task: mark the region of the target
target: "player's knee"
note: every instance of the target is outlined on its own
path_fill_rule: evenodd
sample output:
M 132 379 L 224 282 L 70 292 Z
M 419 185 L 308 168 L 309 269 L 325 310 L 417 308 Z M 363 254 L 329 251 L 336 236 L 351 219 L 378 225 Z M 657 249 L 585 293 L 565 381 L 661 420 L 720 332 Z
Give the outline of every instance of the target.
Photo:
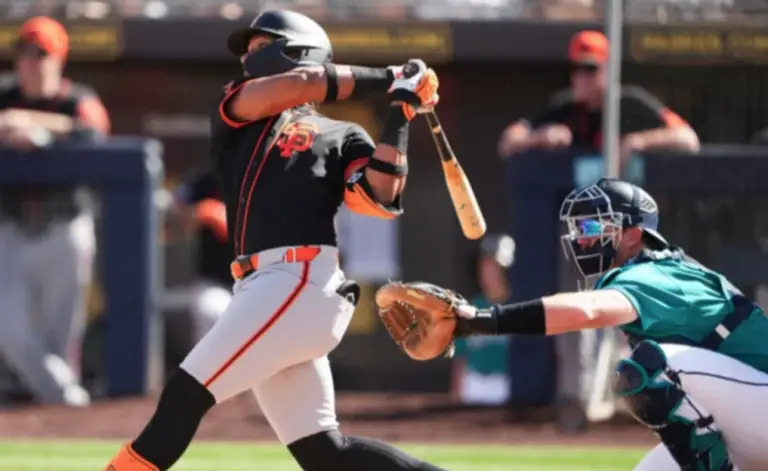
M 661 377 L 667 367 L 666 356 L 657 343 L 650 341 L 644 341 L 639 343 L 628 358 L 619 361 L 613 383 L 613 390 L 616 395 L 623 398 L 630 412 L 640 421 L 650 426 L 658 426 L 665 425 L 685 394 L 678 386 L 667 379 Z
M 215 405 L 215 397 L 200 382 L 180 367 L 171 377 L 164 389 L 161 395 L 157 410 L 163 409 L 168 411 L 170 416 L 183 415 L 201 418 Z
M 343 468 L 343 451 L 346 446 L 347 439 L 342 433 L 336 430 L 317 433 L 298 440 L 288 445 L 288 449 L 296 461 L 304 471 L 323 471 L 333 469 L 341 471 L 352 471 Z

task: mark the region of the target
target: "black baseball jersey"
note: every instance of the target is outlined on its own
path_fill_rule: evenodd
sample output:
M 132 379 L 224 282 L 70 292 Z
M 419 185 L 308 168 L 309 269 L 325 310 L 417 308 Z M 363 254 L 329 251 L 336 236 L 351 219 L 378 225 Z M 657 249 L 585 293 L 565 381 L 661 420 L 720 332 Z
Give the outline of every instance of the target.
M 230 263 L 232 259 L 232 249 L 228 240 L 223 240 L 211 226 L 201 225 L 197 229 L 197 234 L 198 243 L 196 255 L 196 269 L 197 275 L 204 279 L 210 280 L 229 287 L 233 282 L 230 270 Z M 214 173 L 209 171 L 195 175 L 182 184 L 176 191 L 175 195 L 178 199 L 187 204 L 196 204 L 208 199 L 221 201 L 221 193 Z
M 602 148 L 602 109 L 588 109 L 584 104 L 575 102 L 571 90 L 565 90 L 553 95 L 548 106 L 538 115 L 528 122 L 534 128 L 547 124 L 561 123 L 567 125 L 573 134 L 573 147 L 589 147 L 597 149 Z M 622 135 L 637 132 L 668 126 L 669 127 L 686 123 L 677 115 L 668 109 L 656 98 L 639 86 L 621 86 L 620 115 L 620 131 Z
M 211 117 L 212 127 L 211 153 L 227 210 L 228 231 L 236 254 L 249 254 L 280 246 L 319 245 L 335 246 L 337 242 L 334 219 L 340 205 L 345 201 L 351 210 L 378 217 L 391 218 L 401 213 L 399 198 L 390 206 L 381 205 L 372 198 L 363 170 L 375 148 L 372 138 L 359 125 L 327 118 L 308 106 L 299 107 L 268 118 L 252 122 L 238 122 L 229 116 L 227 110 L 228 102 L 246 82 L 240 81 L 228 85 Z

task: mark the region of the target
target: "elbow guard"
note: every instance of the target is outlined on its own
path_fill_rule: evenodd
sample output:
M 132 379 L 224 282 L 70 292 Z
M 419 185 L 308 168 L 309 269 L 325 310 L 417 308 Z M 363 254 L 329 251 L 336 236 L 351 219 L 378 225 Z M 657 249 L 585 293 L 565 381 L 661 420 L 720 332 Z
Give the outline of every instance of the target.
M 400 215 L 403 211 L 401 205 L 401 196 L 399 194 L 391 204 L 385 205 L 377 201 L 375 196 L 366 177 L 365 172 L 365 167 L 359 168 L 359 170 L 352 174 L 345 184 L 344 201 L 350 210 L 358 214 L 385 219 L 392 219 Z

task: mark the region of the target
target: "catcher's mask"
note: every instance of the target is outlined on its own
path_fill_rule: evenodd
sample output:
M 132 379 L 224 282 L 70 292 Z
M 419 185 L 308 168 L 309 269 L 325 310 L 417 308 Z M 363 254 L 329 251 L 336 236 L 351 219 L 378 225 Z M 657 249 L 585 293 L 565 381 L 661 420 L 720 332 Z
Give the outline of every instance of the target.
M 228 50 L 238 57 L 248 54 L 243 62 L 244 75 L 255 78 L 280 74 L 302 65 L 320 64 L 332 61 L 333 53 L 330 40 L 323 28 L 312 19 L 299 13 L 287 10 L 271 10 L 260 13 L 252 22 L 249 27 L 237 29 L 231 33 L 228 39 Z M 248 53 L 249 42 L 256 34 L 265 34 L 275 39 L 272 43 L 260 49 Z
M 665 239 L 657 232 L 658 220 L 657 204 L 645 190 L 628 182 L 612 179 L 601 179 L 597 183 L 580 187 L 572 191 L 562 203 L 559 216 L 566 229 L 561 239 L 566 259 L 573 261 L 583 278 L 579 283 L 580 288 L 590 288 L 598 278 L 612 267 L 618 249 L 621 243 L 624 230 L 633 227 L 642 227 L 644 239 L 664 246 L 668 245 Z

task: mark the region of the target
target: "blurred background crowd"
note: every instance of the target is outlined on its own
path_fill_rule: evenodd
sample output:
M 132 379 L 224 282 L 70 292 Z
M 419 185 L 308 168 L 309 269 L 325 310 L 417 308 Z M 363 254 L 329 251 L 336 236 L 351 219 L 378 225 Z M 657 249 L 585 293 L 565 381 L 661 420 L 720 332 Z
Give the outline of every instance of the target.
M 337 222 L 343 267 L 363 288 L 363 298 L 346 339 L 332 356 L 339 391 L 404 391 L 448 394 L 457 405 L 505 405 L 524 415 L 533 408 L 550 407 L 564 432 L 582 431 L 588 422 L 613 416 L 613 401 L 605 392 L 609 364 L 622 352 L 622 340 L 612 332 L 591 332 L 554 339 L 478 338 L 459 343 L 455 359 L 416 365 L 394 349 L 379 324 L 371 299 L 378 286 L 392 278 L 423 279 L 456 289 L 480 306 L 575 288 L 574 279 L 561 259 L 556 231 L 557 202 L 571 187 L 602 175 L 602 102 L 608 84 L 605 68 L 611 43 L 601 34 L 605 6 L 603 0 L 422 0 L 418 1 L 284 0 L 117 0 L 101 1 L 1 0 L 0 49 L 5 71 L 0 82 L 0 174 L 61 149 L 99 149 L 107 167 L 114 136 L 129 135 L 161 141 L 165 177 L 151 200 L 160 222 L 155 233 L 157 282 L 147 318 L 160 324 L 149 359 L 110 357 L 117 364 L 161 362 L 167 375 L 228 305 L 231 283 L 224 214 L 207 162 L 208 113 L 222 86 L 239 74 L 238 64 L 228 58 L 224 43 L 226 32 L 266 8 L 290 8 L 310 15 L 328 26 L 340 63 L 387 64 L 423 56 L 441 77 L 440 115 L 484 209 L 491 233 L 479 242 L 466 241 L 460 233 L 425 125 L 411 129 L 411 169 L 405 216 L 397 221 L 373 220 L 341 210 Z M 764 65 L 768 50 L 768 2 L 733 0 L 625 0 L 624 5 L 621 134 L 622 163 L 626 176 L 646 185 L 661 204 L 662 232 L 761 300 L 767 293 L 768 190 L 740 176 L 761 173 L 755 163 L 768 145 L 768 79 Z M 104 278 L 136 277 L 104 262 L 105 224 L 114 224 L 99 202 L 111 188 L 93 181 L 95 169 L 82 167 L 66 184 L 0 178 L 0 397 L 6 406 L 41 401 L 82 407 L 111 393 L 106 344 L 145 341 L 107 336 L 110 319 Z M 376 136 L 386 101 L 375 103 L 340 103 L 322 107 L 332 117 L 356 121 Z M 669 140 L 641 147 L 629 136 L 655 130 Z M 539 171 L 539 181 L 518 182 L 514 175 L 520 164 Z M 49 173 L 78 163 L 41 159 Z M 519 210 L 524 199 L 535 212 Z
M 3 2 L 2 8 L 5 18 L 20 18 L 42 15 L 72 19 L 137 18 L 161 19 L 193 17 L 219 17 L 235 20 L 243 16 L 250 17 L 264 9 L 284 8 L 304 12 L 319 20 L 338 19 L 437 20 L 449 19 L 532 20 L 570 21 L 599 20 L 604 12 L 604 0 L 394 0 L 390 2 L 334 0 L 285 0 L 239 1 L 210 0 L 195 2 L 180 0 L 99 0 L 77 1 L 49 0 L 44 1 L 18 0 Z M 762 16 L 766 13 L 761 2 L 741 0 L 626 0 L 626 7 L 629 20 L 661 23 L 680 21 L 754 21 L 755 14 Z

